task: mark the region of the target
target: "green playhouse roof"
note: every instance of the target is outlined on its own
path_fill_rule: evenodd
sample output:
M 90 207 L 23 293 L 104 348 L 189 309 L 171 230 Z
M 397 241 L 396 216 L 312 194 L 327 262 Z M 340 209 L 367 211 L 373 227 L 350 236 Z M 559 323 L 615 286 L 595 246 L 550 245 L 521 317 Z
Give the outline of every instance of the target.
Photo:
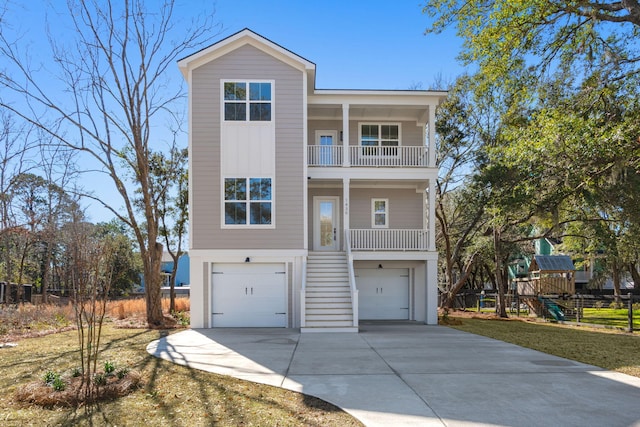
M 535 255 L 529 270 L 550 271 L 573 271 L 576 270 L 570 257 L 566 255 Z M 538 265 L 536 270 L 535 265 Z

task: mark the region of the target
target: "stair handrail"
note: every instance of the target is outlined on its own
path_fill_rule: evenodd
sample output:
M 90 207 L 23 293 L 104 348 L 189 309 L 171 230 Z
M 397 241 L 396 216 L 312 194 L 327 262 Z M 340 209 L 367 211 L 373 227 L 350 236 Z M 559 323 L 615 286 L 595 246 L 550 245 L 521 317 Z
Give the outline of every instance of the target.
M 353 265 L 353 255 L 351 251 L 350 230 L 345 228 L 345 247 L 346 251 L 348 268 L 349 278 L 349 282 L 351 294 L 352 309 L 353 317 L 353 326 L 358 328 L 358 319 L 359 315 L 358 310 L 358 290 L 356 286 L 355 275 Z
M 306 327 L 306 290 L 307 268 L 307 256 L 304 256 L 302 260 L 302 275 L 300 295 L 300 307 L 301 327 Z

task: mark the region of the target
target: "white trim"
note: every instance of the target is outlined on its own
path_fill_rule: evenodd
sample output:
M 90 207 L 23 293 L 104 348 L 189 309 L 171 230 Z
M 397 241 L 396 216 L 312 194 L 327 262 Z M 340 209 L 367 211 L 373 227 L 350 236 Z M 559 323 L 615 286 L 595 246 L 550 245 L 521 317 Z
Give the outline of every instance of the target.
M 309 251 L 302 249 L 284 249 L 280 250 L 260 249 L 249 249 L 198 249 L 190 251 L 190 257 L 200 257 L 203 262 L 244 262 L 247 256 L 253 262 L 278 262 L 281 260 L 288 262 L 292 262 L 297 257 L 306 257 Z
M 309 248 L 309 234 L 308 229 L 309 225 L 308 214 L 309 207 L 308 206 L 308 166 L 308 146 L 308 112 L 306 107 L 307 103 L 307 81 L 308 77 L 306 73 L 303 73 L 302 91 L 303 95 L 303 106 L 306 106 L 302 109 L 303 117 L 303 148 L 303 173 L 302 177 L 303 197 L 303 246 L 305 250 Z
M 370 147 L 368 146 L 362 146 L 362 126 L 365 125 L 374 126 L 378 126 L 379 136 L 379 143 L 376 147 L 383 147 L 382 142 L 382 137 L 381 126 L 398 126 L 398 147 L 402 146 L 402 123 L 400 122 L 369 121 L 358 122 L 358 147 Z M 393 145 L 388 147 L 394 147 Z
M 389 198 L 371 198 L 371 228 L 375 228 L 378 229 L 382 228 L 384 229 L 389 228 Z M 375 208 L 375 203 L 380 201 L 384 202 L 385 206 L 384 217 L 385 215 L 385 223 L 382 225 L 376 225 L 375 220 L 376 211 Z
M 306 71 L 315 72 L 315 64 L 296 54 L 287 50 L 256 33 L 248 29 L 243 30 L 204 49 L 178 61 L 178 66 L 184 76 L 191 70 L 203 65 L 239 48 L 248 44 L 264 52 L 269 55 L 281 60 L 287 64 L 302 71 Z
M 338 139 L 338 131 L 334 130 L 316 130 L 315 133 L 315 142 L 314 140 L 315 145 L 321 145 L 320 142 L 320 138 L 323 136 L 330 136 L 333 138 L 332 142 L 332 146 L 337 145 Z

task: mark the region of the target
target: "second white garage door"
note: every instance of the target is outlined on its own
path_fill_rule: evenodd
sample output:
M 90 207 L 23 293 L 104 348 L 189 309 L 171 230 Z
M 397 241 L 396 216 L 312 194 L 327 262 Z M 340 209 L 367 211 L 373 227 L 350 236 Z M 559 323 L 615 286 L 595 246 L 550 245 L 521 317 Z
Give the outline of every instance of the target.
M 287 318 L 286 311 L 286 283 L 285 264 L 214 264 L 212 279 L 212 327 L 286 327 Z
M 409 269 L 384 269 L 356 269 L 356 283 L 359 294 L 359 319 L 366 320 L 409 320 Z

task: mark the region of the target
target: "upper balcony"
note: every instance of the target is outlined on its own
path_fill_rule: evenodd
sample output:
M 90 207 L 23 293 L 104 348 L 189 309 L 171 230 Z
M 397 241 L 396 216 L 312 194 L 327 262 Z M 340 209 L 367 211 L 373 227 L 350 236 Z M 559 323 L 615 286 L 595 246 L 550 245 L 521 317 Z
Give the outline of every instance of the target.
M 311 145 L 307 147 L 308 149 L 308 166 L 313 167 L 388 167 L 392 168 L 399 167 L 418 168 L 429 167 L 428 147 L 422 146 L 349 146 L 346 151 L 343 146 L 337 145 Z M 347 160 L 345 163 L 345 150 L 347 154 Z

